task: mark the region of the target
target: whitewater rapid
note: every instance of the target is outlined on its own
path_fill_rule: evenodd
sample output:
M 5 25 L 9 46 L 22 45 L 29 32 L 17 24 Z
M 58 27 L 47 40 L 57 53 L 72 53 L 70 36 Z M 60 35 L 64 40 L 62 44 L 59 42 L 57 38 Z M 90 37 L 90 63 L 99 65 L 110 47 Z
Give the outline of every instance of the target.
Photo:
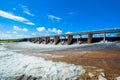
M 23 75 L 21 74 L 36 76 L 34 77 L 40 76 L 44 79 L 42 80 L 48 80 L 46 79 L 53 80 L 64 80 L 68 78 L 73 78 L 82 74 L 85 73 L 85 69 L 81 66 L 79 65 L 69 64 L 61 62 L 55 62 L 48 60 L 42 59 L 44 58 L 38 57 L 30 56 L 18 53 L 17 54 L 17 50 L 16 52 L 14 48 L 14 50 L 8 49 L 8 45 L 7 47 L 6 44 L 2 43 L 1 45 L 0 43 L 0 79 L 12 78 L 18 76 Z

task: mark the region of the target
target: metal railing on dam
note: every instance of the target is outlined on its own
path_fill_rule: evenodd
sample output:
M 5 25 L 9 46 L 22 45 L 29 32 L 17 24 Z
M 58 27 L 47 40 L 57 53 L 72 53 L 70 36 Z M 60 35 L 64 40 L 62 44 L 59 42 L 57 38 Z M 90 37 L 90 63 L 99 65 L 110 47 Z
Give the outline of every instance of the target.
M 56 44 L 54 45 L 61 44 L 68 44 L 68 45 L 72 44 L 77 43 L 79 44 L 84 42 L 91 43 L 100 41 L 104 41 L 105 42 L 107 40 L 116 41 L 114 40 L 119 41 L 120 41 L 120 35 L 117 34 L 120 34 L 120 29 L 110 29 L 112 30 L 107 30 L 93 31 L 83 32 L 73 33 L 67 34 L 53 35 L 45 36 L 37 37 L 27 38 L 23 38 L 26 39 L 26 40 L 34 43 L 45 44 Z

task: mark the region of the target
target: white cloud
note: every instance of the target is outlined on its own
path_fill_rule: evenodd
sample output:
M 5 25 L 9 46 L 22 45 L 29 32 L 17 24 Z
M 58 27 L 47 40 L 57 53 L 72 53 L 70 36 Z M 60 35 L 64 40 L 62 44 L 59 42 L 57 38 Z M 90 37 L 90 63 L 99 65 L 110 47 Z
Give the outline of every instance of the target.
M 28 15 L 33 16 L 35 15 L 31 13 L 27 6 L 23 5 L 21 5 L 21 7 L 23 11 L 23 13 L 27 14 Z
M 31 22 L 26 22 L 26 24 L 31 25 L 36 25 Z
M 13 34 L 17 34 L 17 32 L 15 31 L 13 31 Z
M 67 32 L 65 33 L 67 34 L 71 34 L 73 33 L 69 31 Z
M 57 30 L 57 33 L 60 34 L 62 33 L 62 30 Z
M 24 36 L 19 34 L 15 36 L 18 38 L 23 38 Z
M 49 32 L 56 33 L 57 34 L 61 34 L 63 32 L 61 30 L 54 28 L 53 29 L 49 28 L 48 31 Z
M 74 15 L 78 13 L 75 12 L 70 12 L 67 14 Z
M 28 29 L 26 28 L 21 28 L 18 26 L 13 26 L 13 29 L 17 31 L 29 32 L 28 31 Z
M 43 27 L 40 27 L 36 28 L 38 32 L 41 32 L 48 35 L 49 34 L 53 33 L 57 34 L 61 34 L 62 32 L 62 30 L 54 28 L 50 28 L 46 29 L 43 25 Z
M 61 19 L 62 18 L 52 15 L 47 15 L 48 18 L 52 20 L 60 21 Z
M 28 32 L 28 29 L 26 28 L 21 29 L 25 32 Z
M 5 18 L 9 19 L 20 22 L 30 25 L 36 25 L 27 19 L 23 17 L 13 15 L 13 14 L 0 10 L 0 16 Z
M 0 34 L 0 39 L 9 39 L 13 36 L 11 34 L 1 33 Z
M 13 8 L 13 10 L 16 10 L 16 8 Z
M 10 31 L 10 34 L 9 34 L 5 32 L 0 32 L 0 39 L 12 39 L 25 38 L 30 37 L 24 34 L 19 34 L 15 31 L 11 32 L 13 31 Z M 9 32 L 9 31 L 8 30 L 8 32 Z
M 53 32 L 56 33 L 57 32 L 56 28 L 51 29 L 50 27 L 48 30 L 49 32 Z
M 13 29 L 17 31 L 22 31 L 20 30 L 22 29 L 17 26 L 13 26 Z
M 37 34 L 33 32 L 32 35 L 33 36 L 35 36 Z
M 45 27 L 40 27 L 36 28 L 37 30 L 37 31 L 41 32 L 45 32 L 46 31 Z

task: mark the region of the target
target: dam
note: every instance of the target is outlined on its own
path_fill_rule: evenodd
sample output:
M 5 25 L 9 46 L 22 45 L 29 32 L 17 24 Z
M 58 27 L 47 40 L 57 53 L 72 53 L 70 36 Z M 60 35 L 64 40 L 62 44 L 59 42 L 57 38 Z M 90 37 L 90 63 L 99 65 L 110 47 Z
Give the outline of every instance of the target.
M 106 41 L 118 41 L 120 40 L 120 36 L 117 34 L 120 34 L 120 29 L 113 29 L 109 30 L 103 30 L 97 31 L 83 32 L 73 33 L 67 34 L 53 35 L 47 36 L 35 37 L 29 38 L 25 38 L 25 40 L 35 43 L 44 44 L 52 44 L 56 45 L 59 44 L 63 45 L 65 44 L 69 45 L 74 44 L 89 43 L 92 43 L 101 41 L 105 42 Z

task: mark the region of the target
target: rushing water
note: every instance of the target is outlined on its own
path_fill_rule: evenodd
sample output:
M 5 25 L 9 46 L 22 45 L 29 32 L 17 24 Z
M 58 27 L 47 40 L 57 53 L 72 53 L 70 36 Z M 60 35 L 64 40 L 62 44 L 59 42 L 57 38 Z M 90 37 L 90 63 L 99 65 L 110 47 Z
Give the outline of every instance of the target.
M 85 69 L 81 66 L 78 66 L 73 64 L 69 64 L 61 62 L 55 62 L 43 59 L 44 58 L 38 57 L 30 56 L 22 54 L 18 54 L 15 50 L 15 49 L 13 50 L 9 48 L 8 50 L 8 48 L 7 44 L 0 43 L 0 79 L 4 79 L 3 80 L 7 78 L 19 76 L 23 74 L 25 74 L 29 76 L 30 75 L 37 77 L 38 76 L 42 76 L 43 80 L 48 80 L 46 79 L 52 80 L 56 80 L 60 79 L 61 80 L 65 80 L 67 78 L 72 78 L 80 75 L 84 73 L 85 73 Z

